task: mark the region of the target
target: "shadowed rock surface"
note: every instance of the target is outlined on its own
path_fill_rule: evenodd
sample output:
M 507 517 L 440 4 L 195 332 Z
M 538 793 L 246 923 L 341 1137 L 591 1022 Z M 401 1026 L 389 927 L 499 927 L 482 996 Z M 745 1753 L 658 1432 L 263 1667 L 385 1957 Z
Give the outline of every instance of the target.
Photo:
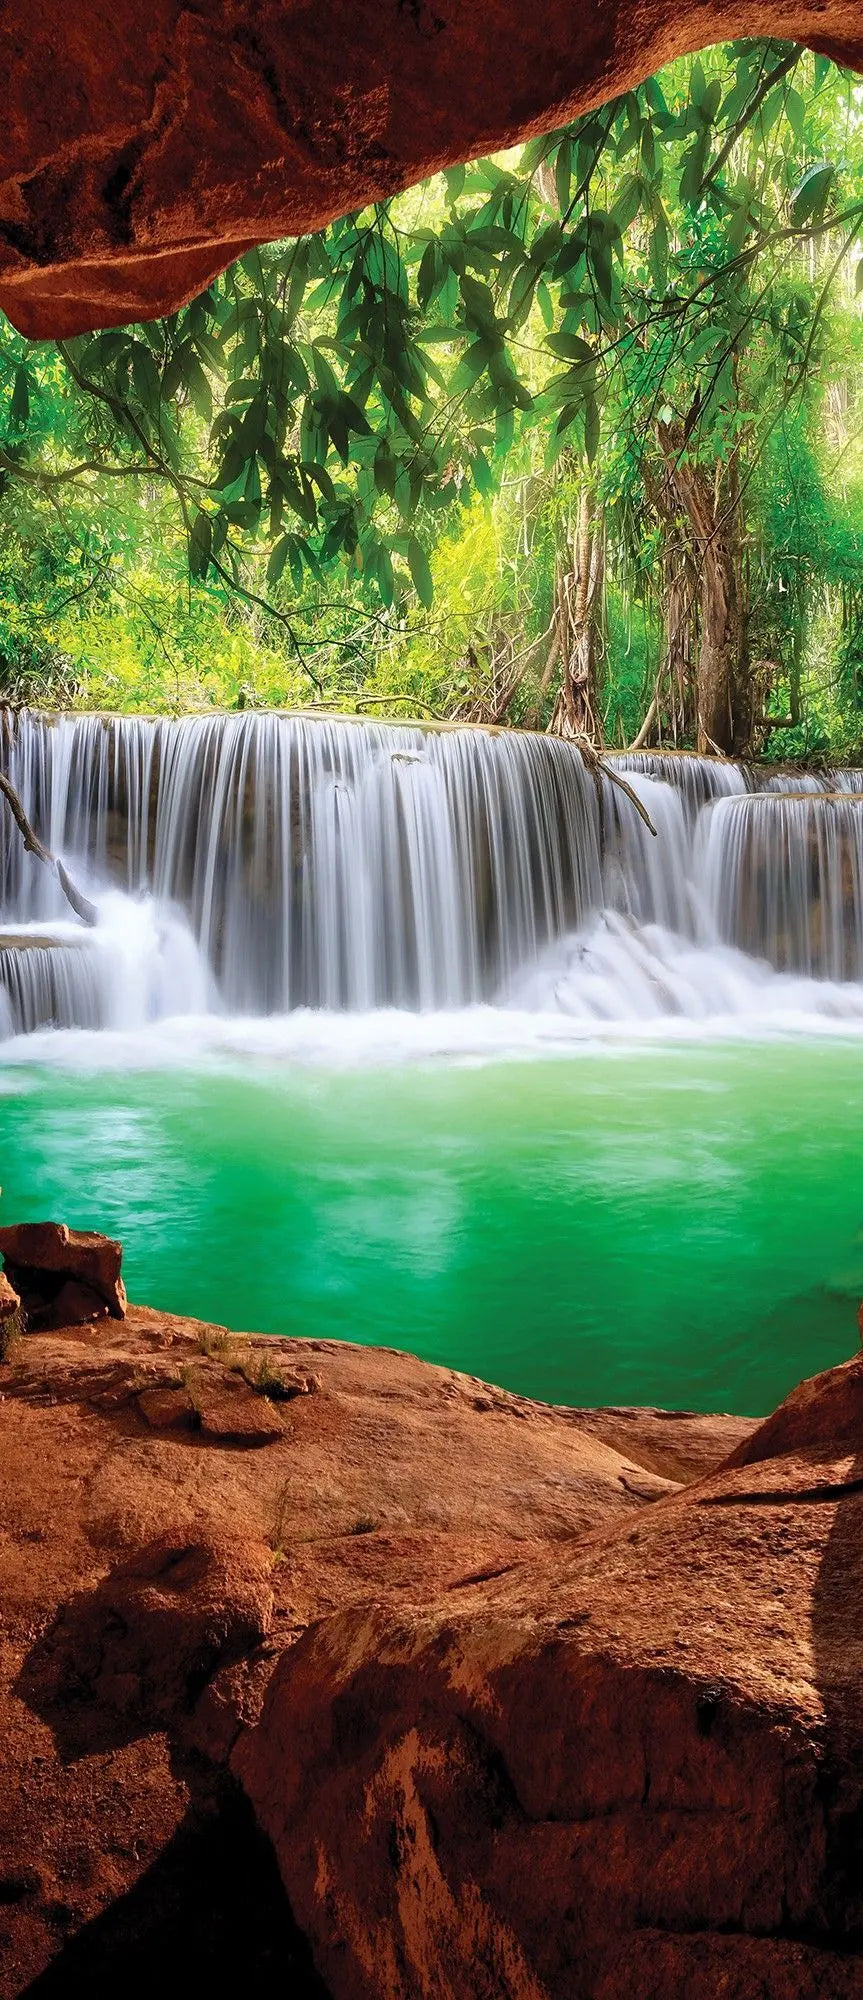
M 631 87 L 673 56 L 739 35 L 793 37 L 856 67 L 863 67 L 863 29 L 856 0 L 639 0 L 540 1 L 530 7 L 504 0 L 479 8 L 469 0 L 336 0 L 324 17 L 308 0 L 147 0 L 69 6 L 66 0 L 7 0 L 0 24 L 5 113 L 0 138 L 0 305 L 30 337 L 63 335 L 167 312 L 203 289 L 218 272 L 253 243 L 306 232 L 447 165 L 557 124 Z
M 863 1761 L 861 1757 L 863 1360 L 804 1385 L 768 1424 L 654 1411 L 556 1411 L 395 1352 L 311 1339 L 272 1342 L 130 1306 L 127 1319 L 19 1337 L 0 1373 L 0 1588 L 4 1610 L 0 1652 L 0 1995 L 151 1990 L 154 1966 L 177 1963 L 200 1986 L 239 1965 L 250 1995 L 279 1988 L 295 2000 L 642 2000 L 856 2000 L 863 1992 Z

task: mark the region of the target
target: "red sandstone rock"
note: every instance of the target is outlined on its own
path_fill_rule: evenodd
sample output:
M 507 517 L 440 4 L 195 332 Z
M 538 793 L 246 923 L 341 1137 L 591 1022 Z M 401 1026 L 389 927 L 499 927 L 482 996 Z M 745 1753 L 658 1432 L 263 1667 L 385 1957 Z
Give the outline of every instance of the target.
M 164 1717 L 178 1721 L 219 1666 L 249 1654 L 265 1637 L 272 1619 L 271 1554 L 246 1540 L 236 1542 L 214 1534 L 194 1536 L 175 1529 L 117 1562 L 94 1591 L 84 1590 L 68 1602 L 31 1657 L 25 1679 L 27 1692 L 41 1703 L 65 1699 L 135 1714 L 137 1727 Z
M 730 1466 L 744 1466 L 764 1460 L 826 1447 L 827 1455 L 832 1458 L 843 1445 L 852 1454 L 863 1442 L 863 1353 L 843 1365 L 802 1382 L 768 1419 L 736 1447 L 728 1462 Z
M 262 1395 L 256 1393 L 241 1379 L 220 1378 L 202 1369 L 190 1378 L 190 1390 L 198 1426 L 205 1437 L 224 1443 L 253 1448 L 284 1440 L 285 1425 L 279 1414 Z
M 126 1296 L 121 1277 L 122 1245 L 94 1232 L 72 1231 L 64 1224 L 40 1223 L 0 1228 L 0 1253 L 15 1287 L 20 1292 L 27 1324 L 44 1330 L 85 1323 L 109 1314 L 121 1320 L 126 1312 Z
M 255 1340 L 228 1342 L 219 1330 L 131 1306 L 126 1321 L 29 1336 L 0 1370 L 0 1901 L 0 1997 L 13 2000 L 50 1960 L 101 1934 L 89 1920 L 122 1911 L 125 1969 L 136 1946 L 140 1901 L 161 1881 L 170 1897 L 175 1854 L 205 1767 L 184 1745 L 221 1762 L 259 1713 L 272 1667 L 309 1624 L 362 1602 L 424 1606 L 441 1596 L 457 1606 L 490 1579 L 617 1521 L 637 1523 L 645 1516 L 638 1485 L 661 1497 L 675 1488 L 552 1410 L 402 1355 L 324 1341 L 284 1341 Z M 274 1409 L 254 1395 L 255 1409 L 285 1426 L 264 1450 L 238 1450 L 236 1443 L 201 1430 L 150 1427 L 141 1404 L 186 1397 L 178 1375 L 241 1409 L 252 1392 L 237 1365 L 254 1377 L 264 1363 L 321 1386 Z M 184 1594 L 147 1568 L 167 1537 L 173 1546 L 230 1552 L 211 1576 L 208 1612 L 197 1584 Z M 221 1592 L 249 1653 L 235 1659 L 236 1642 L 214 1652 L 207 1638 Z M 70 1960 L 69 1990 L 91 1990 Z M 244 1880 L 240 1855 L 228 1865 L 228 1882 Z M 275 1603 L 267 1637 L 263 1597 L 271 1589 Z M 720 1421 L 714 1451 L 721 1456 L 726 1436 Z
M 187 1429 L 192 1428 L 195 1418 L 195 1410 L 192 1398 L 185 1388 L 168 1386 L 149 1389 L 137 1395 L 137 1407 L 151 1429 L 158 1430 Z
M 77 1930 L 130 1890 L 126 1950 L 135 1952 L 134 1897 L 167 1866 L 204 1759 L 233 1767 L 276 1845 L 285 1883 L 335 2000 L 481 2000 L 862 2000 L 863 1889 L 856 1844 L 863 1811 L 860 1605 L 863 1601 L 863 1434 L 857 1362 L 806 1385 L 766 1425 L 638 1412 L 560 1412 L 395 1353 L 310 1341 L 244 1340 L 132 1307 L 125 1322 L 30 1336 L 0 1371 L 0 1741 L 0 1882 L 17 1884 L 2 1906 L 1 1998 L 12 2000 Z M 149 1426 L 145 1413 L 187 1396 L 221 1406 L 223 1433 Z M 276 1411 L 251 1386 L 265 1363 L 321 1384 Z M 263 1450 L 236 1450 L 235 1427 L 251 1404 L 284 1426 Z M 682 1490 L 659 1471 L 695 1461 L 706 1476 Z
M 336 0 L 325 15 L 307 0 L 149 0 L 116 0 L 110 9 L 60 0 L 7 0 L 0 21 L 4 114 L 0 136 L 0 306 L 31 337 L 61 335 L 165 312 L 192 296 L 251 243 L 320 228 L 330 218 L 393 192 L 442 165 L 507 144 L 528 132 L 549 128 L 631 86 L 672 56 L 739 35 L 795 37 L 852 65 L 863 66 L 863 31 L 858 0 L 642 0 L 589 0 L 575 8 L 566 0 L 492 0 L 483 9 L 461 0 Z
M 421 1606 L 354 1604 L 308 1632 L 275 1669 L 258 1724 L 240 1735 L 232 1762 L 276 1848 L 292 1905 L 338 2000 L 486 2000 L 490 1995 L 522 2000 L 820 2000 L 863 1995 L 863 1876 L 859 1864 L 863 1800 L 863 1438 L 860 1361 L 808 1383 L 718 1472 L 623 1524 Z
M 242 1368 L 244 1378 L 255 1391 L 274 1401 L 293 1401 L 297 1396 L 317 1393 L 323 1385 L 319 1372 L 286 1367 L 280 1363 L 277 1350 L 280 1343 L 273 1339 L 271 1345 L 273 1352 L 264 1356 L 256 1355 L 250 1363 L 245 1363 Z
M 568 1418 L 591 1436 L 596 1436 L 663 1478 L 686 1483 L 716 1468 L 717 1461 L 746 1443 L 757 1428 L 752 1419 L 687 1412 L 671 1412 L 648 1408 L 619 1407 L 600 1410 L 570 1410 Z

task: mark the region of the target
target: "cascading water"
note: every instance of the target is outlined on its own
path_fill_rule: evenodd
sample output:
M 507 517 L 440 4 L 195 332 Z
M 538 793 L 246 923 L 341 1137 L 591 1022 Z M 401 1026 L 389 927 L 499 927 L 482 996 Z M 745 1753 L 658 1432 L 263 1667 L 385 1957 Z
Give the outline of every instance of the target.
M 577 923 L 600 898 L 599 818 L 594 784 L 571 749 L 532 738 L 305 720 L 272 714 L 179 722 L 20 719 L 7 752 L 8 774 L 49 843 L 89 882 L 112 880 L 131 896 L 148 890 L 159 909 L 184 910 L 227 1010 L 265 1014 L 303 1006 L 339 1008 L 464 1006 L 487 996 L 552 936 Z M 19 921 L 56 915 L 59 891 L 7 829 L 2 849 L 2 906 Z
M 743 767 L 729 761 L 699 757 L 686 752 L 633 751 L 609 755 L 607 760 L 611 767 L 623 773 L 633 773 L 671 785 L 680 795 L 688 822 L 693 825 L 703 807 L 715 798 L 743 793 L 748 789 L 747 775 Z
M 696 870 L 704 885 L 711 917 L 720 936 L 745 951 L 767 957 L 772 965 L 819 979 L 863 981 L 863 795 L 849 790 L 830 794 L 801 793 L 796 796 L 768 792 L 716 802 L 699 822 L 696 844 Z
M 863 1018 L 863 805 L 861 772 L 825 774 L 794 799 L 775 789 L 774 775 L 684 754 L 628 753 L 607 760 L 641 801 L 655 834 L 619 786 L 588 773 L 573 745 L 537 736 L 266 714 L 181 720 L 19 717 L 6 725 L 0 760 L 43 838 L 97 902 L 101 920 L 94 932 L 72 924 L 55 878 L 28 853 L 10 821 L 0 821 L 0 1034 L 53 1026 L 128 1029 L 176 1016 L 324 1017 L 474 1009 L 590 1022 L 809 1014 Z
M 0 935 L 0 1038 L 15 1033 L 30 1033 L 54 1022 L 96 1029 L 106 1026 L 97 955 L 80 941 L 78 933 L 58 932 L 43 934 L 35 927 L 28 929 L 11 927 Z

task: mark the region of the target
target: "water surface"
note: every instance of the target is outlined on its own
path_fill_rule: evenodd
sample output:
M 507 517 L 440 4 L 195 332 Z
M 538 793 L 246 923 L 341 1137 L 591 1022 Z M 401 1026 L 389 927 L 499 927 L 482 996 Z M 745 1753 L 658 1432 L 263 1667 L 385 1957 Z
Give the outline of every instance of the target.
M 164 1308 L 271 1334 L 325 1335 L 398 1346 L 532 1395 L 569 1403 L 648 1402 L 707 1410 L 767 1412 L 800 1377 L 846 1357 L 856 1348 L 856 1305 L 863 1292 L 863 1043 L 792 1038 L 758 1043 L 640 1044 L 542 1060 L 287 1064 L 264 1058 L 80 1071 L 26 1061 L 0 1070 L 0 1173 L 4 1221 L 55 1216 L 122 1237 L 130 1295 Z

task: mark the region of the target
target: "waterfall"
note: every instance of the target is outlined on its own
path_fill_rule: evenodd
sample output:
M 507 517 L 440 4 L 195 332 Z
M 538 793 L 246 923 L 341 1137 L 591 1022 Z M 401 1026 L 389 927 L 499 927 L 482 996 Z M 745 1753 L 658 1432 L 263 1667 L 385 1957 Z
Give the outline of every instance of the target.
M 0 1037 L 68 1024 L 97 1029 L 107 1025 L 97 956 L 76 941 L 66 942 L 52 936 L 42 941 L 38 931 L 0 934 Z
M 666 752 L 641 751 L 612 754 L 608 759 L 610 766 L 624 773 L 633 773 L 660 780 L 679 792 L 686 817 L 690 825 L 694 824 L 702 808 L 715 798 L 743 793 L 748 789 L 747 775 L 743 767 L 730 761 L 697 756 L 687 752 Z
M 774 967 L 837 981 L 863 981 L 863 795 L 851 791 L 786 795 L 768 792 L 718 801 L 702 816 L 697 833 L 696 871 L 703 882 L 708 909 L 720 937 L 747 952 L 766 957 Z
M 58 883 L 25 849 L 8 816 L 0 820 L 0 1035 L 46 1027 L 133 1028 L 170 1017 L 295 1016 L 303 1009 L 362 1016 L 385 1008 L 424 1014 L 496 1005 L 602 1020 L 757 1013 L 773 1006 L 855 1015 L 863 1009 L 863 773 L 779 774 L 681 753 L 622 753 L 608 758 L 644 811 L 612 779 L 588 773 L 575 746 L 533 734 L 256 713 L 181 719 L 19 716 L 2 727 L 0 759 L 40 834 L 98 905 L 96 931 L 71 923 Z M 801 996 L 800 978 L 821 983 Z
M 336 1008 L 463 1006 L 485 998 L 551 937 L 577 924 L 600 898 L 600 810 L 594 783 L 571 746 L 530 737 L 252 714 L 167 720 L 21 717 L 6 747 L 6 769 L 46 841 L 88 885 L 112 882 L 132 897 L 150 893 L 159 908 L 184 912 L 228 1011 L 270 1013 L 305 1006 Z M 62 912 L 58 888 L 7 827 L 0 832 L 0 907 L 18 920 L 51 920 Z

